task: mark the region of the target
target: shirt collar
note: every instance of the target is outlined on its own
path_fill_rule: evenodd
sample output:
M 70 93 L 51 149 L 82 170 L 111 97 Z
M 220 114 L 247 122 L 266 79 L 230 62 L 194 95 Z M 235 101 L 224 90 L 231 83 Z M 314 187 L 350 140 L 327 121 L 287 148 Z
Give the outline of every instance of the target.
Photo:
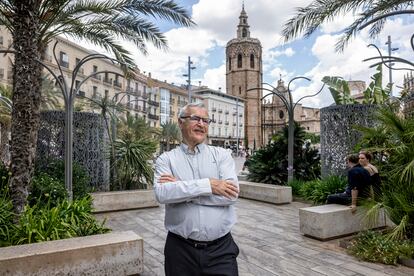
M 184 153 L 189 154 L 196 155 L 194 154 L 200 153 L 204 149 L 205 145 L 204 143 L 201 143 L 195 146 L 194 151 L 195 152 L 190 151 L 188 145 L 187 145 L 183 143 L 181 143 L 180 147 L 183 151 Z

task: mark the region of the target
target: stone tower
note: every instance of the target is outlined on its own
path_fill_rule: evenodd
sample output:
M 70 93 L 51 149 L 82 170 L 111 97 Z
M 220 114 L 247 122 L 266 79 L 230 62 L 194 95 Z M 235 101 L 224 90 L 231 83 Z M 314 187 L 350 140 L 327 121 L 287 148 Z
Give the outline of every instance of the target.
M 245 112 L 244 116 L 245 128 L 245 140 L 248 144 L 242 143 L 251 149 L 261 146 L 262 141 L 261 126 L 261 104 L 260 102 L 262 91 L 258 89 L 247 91 L 252 88 L 258 88 L 262 86 L 262 49 L 260 41 L 255 38 L 251 38 L 248 22 L 248 17 L 243 4 L 241 13 L 239 17 L 239 23 L 237 27 L 237 38 L 231 39 L 226 46 L 226 90 L 227 94 L 240 97 L 246 100 L 245 105 Z

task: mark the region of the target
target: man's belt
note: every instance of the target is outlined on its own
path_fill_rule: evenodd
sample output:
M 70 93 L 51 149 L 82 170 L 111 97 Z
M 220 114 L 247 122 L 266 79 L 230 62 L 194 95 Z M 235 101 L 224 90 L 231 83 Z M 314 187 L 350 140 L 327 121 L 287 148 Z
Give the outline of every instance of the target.
M 223 236 L 217 239 L 210 241 L 199 241 L 191 239 L 187 239 L 179 235 L 172 232 L 169 232 L 169 235 L 178 239 L 184 241 L 189 244 L 195 248 L 205 248 L 210 246 L 215 245 L 231 237 L 231 236 L 230 232 Z

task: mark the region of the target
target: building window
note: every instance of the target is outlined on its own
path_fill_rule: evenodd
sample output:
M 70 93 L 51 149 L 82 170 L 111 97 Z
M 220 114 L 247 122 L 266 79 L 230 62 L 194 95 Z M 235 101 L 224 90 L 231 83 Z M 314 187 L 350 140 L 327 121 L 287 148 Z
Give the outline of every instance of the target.
M 284 113 L 281 109 L 279 112 L 279 118 L 282 119 L 283 119 L 284 115 Z
M 61 51 L 60 54 L 60 61 L 59 63 L 62 67 L 69 68 L 69 62 L 68 55 L 64 52 Z
M 231 57 L 228 58 L 228 63 L 229 65 L 228 70 L 231 70 Z
M 241 95 L 241 86 L 239 86 L 239 95 Z
M 242 31 L 242 37 L 247 37 L 247 32 L 246 28 L 243 28 Z
M 93 73 L 97 72 L 98 70 L 98 68 L 95 64 L 93 67 Z
M 254 60 L 254 56 L 252 53 L 250 56 L 250 67 L 253 68 L 255 67 Z
M 109 90 L 105 90 L 105 98 L 108 98 L 109 92 Z
M 98 93 L 97 90 L 98 89 L 97 86 L 93 86 L 93 96 L 91 97 L 96 98 Z
M 242 55 L 240 54 L 238 54 L 237 59 L 237 66 L 238 68 L 242 68 Z
M 3 36 L 0 36 L 0 46 L 3 46 Z

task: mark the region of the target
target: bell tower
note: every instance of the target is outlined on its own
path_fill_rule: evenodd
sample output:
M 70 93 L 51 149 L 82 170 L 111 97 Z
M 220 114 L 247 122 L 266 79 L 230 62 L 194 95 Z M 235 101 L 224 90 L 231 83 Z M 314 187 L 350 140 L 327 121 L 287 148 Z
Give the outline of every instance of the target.
M 237 26 L 237 37 L 230 40 L 226 46 L 226 93 L 235 96 L 242 98 L 246 100 L 245 105 L 244 123 L 245 139 L 248 145 L 244 144 L 251 149 L 261 146 L 262 139 L 261 128 L 261 104 L 260 100 L 262 96 L 262 91 L 258 89 L 247 91 L 252 88 L 259 88 L 262 84 L 262 46 L 258 39 L 250 37 L 250 27 L 248 23 L 248 17 L 243 4 L 239 19 L 239 23 Z

